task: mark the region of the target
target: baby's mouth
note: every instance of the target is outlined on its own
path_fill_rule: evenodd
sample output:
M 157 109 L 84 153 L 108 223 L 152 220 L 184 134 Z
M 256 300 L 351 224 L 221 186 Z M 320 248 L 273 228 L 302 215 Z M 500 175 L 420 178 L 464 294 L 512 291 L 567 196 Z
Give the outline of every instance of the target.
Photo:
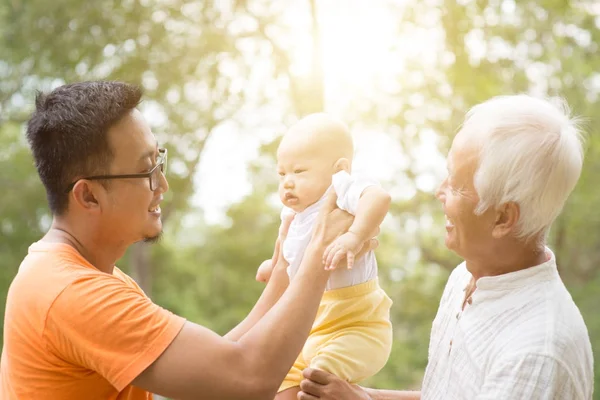
M 292 193 L 285 193 L 284 198 L 285 201 L 289 203 L 294 203 L 298 202 L 298 197 L 293 195 Z

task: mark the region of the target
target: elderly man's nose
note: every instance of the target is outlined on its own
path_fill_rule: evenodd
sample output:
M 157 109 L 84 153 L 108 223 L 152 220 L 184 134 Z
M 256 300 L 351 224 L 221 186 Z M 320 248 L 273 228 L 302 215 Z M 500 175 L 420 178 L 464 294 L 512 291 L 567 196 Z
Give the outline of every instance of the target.
M 436 198 L 440 201 L 443 202 L 445 201 L 445 188 L 447 184 L 447 177 L 438 187 L 435 193 Z

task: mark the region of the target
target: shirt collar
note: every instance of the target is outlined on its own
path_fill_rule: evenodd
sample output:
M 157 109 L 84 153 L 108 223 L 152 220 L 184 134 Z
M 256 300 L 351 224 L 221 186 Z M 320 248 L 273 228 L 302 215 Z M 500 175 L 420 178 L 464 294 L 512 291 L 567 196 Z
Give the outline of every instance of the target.
M 534 283 L 556 279 L 558 275 L 557 267 L 554 253 L 546 246 L 545 251 L 549 258 L 547 261 L 538 265 L 521 270 L 496 276 L 488 276 L 480 278 L 476 283 L 477 290 L 489 290 L 498 291 L 515 289 L 527 286 Z

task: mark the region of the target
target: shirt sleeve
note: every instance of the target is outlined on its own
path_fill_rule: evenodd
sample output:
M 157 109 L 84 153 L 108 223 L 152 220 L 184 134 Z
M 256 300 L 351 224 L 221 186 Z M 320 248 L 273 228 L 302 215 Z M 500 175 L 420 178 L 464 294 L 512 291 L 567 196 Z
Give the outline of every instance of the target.
M 113 385 L 117 391 L 121 391 L 158 358 L 178 334 L 186 320 L 179 317 L 155 304 L 140 291 L 112 275 L 80 277 L 64 289 L 54 302 L 48 312 L 44 332 L 48 349 L 67 362 L 96 372 Z
M 553 399 L 579 399 L 584 400 L 585 396 L 580 392 L 564 365 L 554 358 L 546 355 L 526 353 L 517 357 L 513 357 L 497 362 L 485 379 L 484 384 L 477 400 L 506 399 L 513 399 L 517 400 L 524 399 L 532 400 Z
M 353 215 L 356 215 L 356 211 L 358 207 L 358 203 L 361 196 L 365 189 L 370 186 L 380 186 L 377 181 L 370 179 L 361 179 L 353 177 L 345 171 L 341 171 L 333 175 L 332 180 L 333 187 L 337 195 L 337 206 Z

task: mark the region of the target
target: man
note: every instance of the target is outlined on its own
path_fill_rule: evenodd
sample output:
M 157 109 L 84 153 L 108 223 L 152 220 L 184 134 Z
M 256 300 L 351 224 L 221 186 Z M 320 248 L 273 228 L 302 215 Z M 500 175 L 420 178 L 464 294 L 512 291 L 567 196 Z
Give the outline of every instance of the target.
M 446 246 L 466 260 L 453 271 L 444 290 L 437 315 L 433 322 L 429 348 L 429 357 L 421 392 L 407 392 L 366 389 L 350 385 L 323 371 L 305 370 L 299 399 L 343 400 L 374 399 L 591 399 L 593 390 L 593 356 L 586 326 L 579 311 L 558 275 L 555 257 L 545 243 L 548 231 L 575 185 L 581 172 L 583 157 L 581 138 L 565 107 L 559 108 L 543 100 L 521 95 L 494 98 L 473 108 L 467 115 L 464 125 L 455 138 L 448 156 L 448 175 L 436 193 L 446 216 Z
M 335 197 L 331 196 L 322 210 L 298 277 L 287 289 L 286 264 L 275 255 L 276 266 L 273 277 L 247 319 L 224 337 L 173 314 L 152 303 L 129 277 L 114 266 L 133 242 L 157 240 L 162 228 L 160 204 L 168 187 L 165 175 L 167 152 L 159 147 L 148 125 L 137 108 L 142 93 L 136 86 L 115 82 L 85 82 L 60 87 L 36 99 L 36 109 L 27 126 L 27 135 L 41 180 L 45 187 L 53 221 L 51 228 L 41 240 L 31 246 L 9 290 L 4 327 L 4 345 L 0 367 L 0 398 L 4 400 L 42 399 L 49 400 L 113 399 L 128 400 L 151 399 L 150 392 L 179 399 L 272 399 L 307 337 L 329 275 L 321 261 L 326 246 L 349 227 L 352 218 L 335 208 Z

